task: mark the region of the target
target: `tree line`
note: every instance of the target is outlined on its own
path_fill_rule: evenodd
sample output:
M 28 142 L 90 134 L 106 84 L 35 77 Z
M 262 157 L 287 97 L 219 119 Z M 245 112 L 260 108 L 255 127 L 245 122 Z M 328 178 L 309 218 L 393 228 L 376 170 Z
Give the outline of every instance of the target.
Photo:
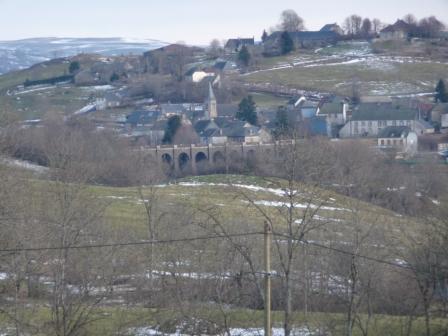
M 409 167 L 392 161 L 359 142 L 334 143 L 321 139 L 297 137 L 293 144 L 281 147 L 277 153 L 260 153 L 247 162 L 237 157 L 232 171 L 257 176 L 273 195 L 272 204 L 239 183 L 228 182 L 229 206 L 212 203 L 170 203 L 160 184 L 168 180 L 158 165 L 111 134 L 98 132 L 82 119 L 63 123 L 53 120 L 36 129 L 26 130 L 8 125 L 9 135 L 2 131 L 0 147 L 4 156 L 19 148 L 25 153 L 42 157 L 50 169 L 46 176 L 38 178 L 0 166 L 0 272 L 8 275 L 0 283 L 0 316 L 11 325 L 15 334 L 84 335 L 96 321 L 105 319 L 104 308 L 113 306 L 119 315 L 106 334 L 125 334 L 130 326 L 125 311 L 145 305 L 153 323 L 162 332 L 168 333 L 181 326 L 186 335 L 228 333 L 238 318 L 234 310 L 247 309 L 247 320 L 256 319 L 257 312 L 264 307 L 262 241 L 259 230 L 266 221 L 273 228 L 273 309 L 282 312 L 280 320 L 286 336 L 293 333 L 298 311 L 304 316 L 302 322 L 316 332 L 345 335 L 383 333 L 392 331 L 406 335 L 434 335 L 448 331 L 447 259 L 448 233 L 446 206 L 441 205 L 447 198 L 446 167 L 430 161 Z M 114 195 L 92 188 L 106 184 L 128 186 L 128 197 L 119 202 L 131 202 L 135 219 L 123 224 L 118 213 L 110 213 Z M 30 318 L 30 314 L 42 314 L 42 309 L 48 309 L 44 321 Z M 76 248 L 91 245 L 104 246 L 100 248 Z M 189 237 L 221 237 L 194 240 Z

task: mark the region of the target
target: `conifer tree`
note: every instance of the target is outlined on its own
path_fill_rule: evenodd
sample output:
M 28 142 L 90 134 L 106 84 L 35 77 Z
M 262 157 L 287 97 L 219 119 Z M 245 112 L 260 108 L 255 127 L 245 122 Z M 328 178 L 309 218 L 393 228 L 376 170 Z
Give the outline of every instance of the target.
M 294 44 L 292 39 L 290 35 L 287 31 L 284 31 L 281 36 L 281 41 L 280 46 L 281 44 L 281 51 L 282 55 L 288 54 L 289 53 L 294 50 Z
M 448 103 L 448 92 L 446 88 L 445 82 L 441 79 L 440 79 L 436 87 L 436 93 L 435 98 L 436 102 L 444 103 Z
M 240 51 L 238 55 L 238 59 L 240 63 L 246 67 L 249 65 L 251 58 L 251 56 L 247 47 L 244 45 Z
M 251 95 L 248 96 L 244 98 L 243 98 L 239 105 L 239 109 L 236 115 L 236 118 L 240 120 L 249 122 L 250 124 L 255 125 L 257 124 L 257 120 L 256 105 Z
M 265 31 L 267 30 L 263 30 L 263 33 L 261 38 L 263 43 L 267 40 L 268 36 L 267 32 Z

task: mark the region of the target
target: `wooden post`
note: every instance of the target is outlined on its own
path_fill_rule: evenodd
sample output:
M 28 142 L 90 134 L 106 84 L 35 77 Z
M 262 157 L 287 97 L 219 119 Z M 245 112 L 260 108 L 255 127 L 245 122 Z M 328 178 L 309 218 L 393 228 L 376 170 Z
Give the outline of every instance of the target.
M 264 235 L 265 271 L 265 327 L 264 325 L 265 331 L 265 336 L 271 336 L 272 332 L 271 313 L 271 271 L 270 267 L 271 261 L 270 249 L 272 236 L 272 230 L 268 222 L 265 222 Z

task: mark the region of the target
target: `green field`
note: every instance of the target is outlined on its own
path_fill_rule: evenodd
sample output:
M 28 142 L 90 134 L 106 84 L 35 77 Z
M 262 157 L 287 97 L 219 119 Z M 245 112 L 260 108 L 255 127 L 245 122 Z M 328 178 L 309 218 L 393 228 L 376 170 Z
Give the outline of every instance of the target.
M 108 237 L 120 242 L 147 240 L 147 219 L 141 197 L 148 199 L 155 194 L 157 201 L 157 212 L 176 213 L 181 217 L 170 217 L 159 226 L 159 239 L 173 239 L 205 235 L 200 217 L 204 210 L 210 211 L 231 233 L 261 231 L 264 224 L 264 217 L 247 199 L 260 206 L 266 215 L 270 216 L 277 225 L 285 225 L 281 213 L 286 209 L 282 192 L 287 186 L 286 181 L 275 178 L 235 175 L 211 175 L 177 180 L 169 184 L 143 187 L 140 194 L 137 187 L 118 188 L 101 186 L 85 186 L 84 190 L 106 205 L 104 224 L 101 228 L 104 237 Z M 263 311 L 238 309 L 237 306 L 226 305 L 224 310 L 214 303 L 189 303 L 188 314 L 174 308 L 158 309 L 144 308 L 142 302 L 131 301 L 127 303 L 111 304 L 100 304 L 93 312 L 96 321 L 87 327 L 86 335 L 135 335 L 137 328 L 164 326 L 167 333 L 187 318 L 221 325 L 225 322 L 231 328 L 261 328 L 263 324 Z M 317 239 L 336 242 L 350 238 L 353 228 L 352 220 L 355 213 L 360 225 L 357 230 L 370 232 L 379 230 L 382 234 L 370 244 L 386 244 L 382 239 L 386 236 L 397 244 L 403 227 L 410 231 L 415 223 L 408 218 L 402 217 L 388 210 L 355 200 L 330 191 L 298 184 L 295 199 L 298 205 L 307 201 L 320 207 L 314 215 L 316 220 L 327 222 L 319 231 L 309 235 L 306 239 Z M 295 312 L 292 320 L 296 328 L 308 327 L 313 331 L 320 329 L 330 331 L 332 335 L 343 335 L 345 314 L 336 314 L 311 312 L 306 315 L 302 312 Z M 43 301 L 34 301 L 30 299 L 24 312 L 31 328 L 38 331 L 35 335 L 48 335 L 50 312 Z M 403 335 L 408 317 L 373 315 L 369 335 Z M 29 194 L 41 197 L 42 191 L 53 183 L 45 180 L 32 180 Z M 179 256 L 176 252 L 178 246 L 166 247 L 181 260 L 200 247 L 185 244 Z M 411 335 L 421 335 L 424 329 L 424 318 L 415 318 Z M 0 334 L 12 325 L 10 320 L 0 311 Z M 121 251 L 140 261 L 141 247 Z M 447 324 L 444 319 L 432 318 L 431 323 L 434 331 Z M 274 327 L 281 328 L 282 312 L 273 312 Z M 215 244 L 204 242 L 201 248 L 208 250 L 213 261 Z M 207 264 L 192 264 L 190 271 L 204 267 L 209 271 L 214 267 L 214 261 L 211 266 Z M 384 245 L 382 254 L 393 260 L 392 252 Z M 359 328 L 355 326 L 353 336 L 363 335 Z M 297 205 L 296 217 L 305 210 Z M 255 242 L 258 247 L 262 247 L 261 238 Z M 161 247 L 161 258 L 168 256 Z M 367 315 L 360 315 L 361 321 L 366 321 Z M 171 218 L 176 218 L 181 223 L 174 223 Z
M 409 57 L 378 55 L 372 53 L 368 46 L 361 44 L 343 44 L 337 46 L 320 49 L 313 53 L 304 53 L 298 52 L 294 54 L 282 57 L 266 58 L 261 61 L 259 70 L 238 77 L 242 81 L 248 83 L 279 85 L 291 88 L 323 92 L 332 92 L 347 95 L 352 94 L 354 85 L 363 95 L 408 95 L 433 92 L 435 85 L 440 78 L 448 78 L 448 62 L 420 57 L 415 58 Z
M 146 328 L 157 328 L 161 334 L 170 335 L 176 331 L 176 321 L 184 321 L 188 319 L 177 311 L 162 309 L 150 309 L 139 307 L 127 307 L 125 308 L 104 308 L 98 309 L 94 312 L 96 320 L 85 329 L 86 335 L 93 336 L 108 336 L 117 335 L 134 336 Z M 232 329 L 259 329 L 262 333 L 264 315 L 263 311 L 258 311 L 238 309 L 233 309 L 226 311 L 225 315 L 217 309 L 211 308 L 194 311 L 196 318 L 191 321 L 203 320 L 213 325 L 223 325 L 225 316 L 228 327 Z M 311 312 L 306 315 L 302 313 L 295 313 L 293 317 L 294 325 L 301 330 L 308 330 L 312 332 L 323 331 L 329 332 L 333 335 L 344 335 L 344 314 L 316 313 Z M 389 336 L 404 335 L 408 321 L 407 317 L 395 316 L 375 315 L 370 322 L 369 336 Z M 46 307 L 27 310 L 31 329 L 42 331 L 32 334 L 38 336 L 46 336 L 50 334 L 50 330 L 45 325 L 49 320 L 50 312 Z M 414 336 L 423 335 L 425 331 L 423 318 L 416 318 L 413 322 L 413 330 L 409 335 Z M 0 332 L 7 332 L 1 335 L 7 336 L 12 335 L 12 329 L 6 319 L 0 314 Z M 273 328 L 282 329 L 282 312 L 272 311 Z M 431 324 L 435 333 L 446 325 L 446 321 L 442 319 L 434 319 Z M 352 336 L 363 336 L 360 328 L 354 328 Z M 365 323 L 367 316 L 362 314 L 361 319 Z M 313 333 L 309 335 L 317 335 Z

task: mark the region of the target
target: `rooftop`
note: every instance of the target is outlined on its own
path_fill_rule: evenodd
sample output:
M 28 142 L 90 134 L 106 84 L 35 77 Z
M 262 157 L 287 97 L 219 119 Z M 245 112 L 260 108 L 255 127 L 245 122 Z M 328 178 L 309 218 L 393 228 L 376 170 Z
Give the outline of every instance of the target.
M 352 120 L 357 121 L 364 121 L 372 120 L 370 121 L 383 120 L 415 120 L 418 115 L 418 110 L 410 108 L 402 107 L 388 103 L 362 103 L 354 108 L 352 115 Z
M 378 135 L 378 138 L 397 138 L 406 137 L 409 133 L 411 130 L 409 127 L 405 126 L 390 126 L 381 130 Z

